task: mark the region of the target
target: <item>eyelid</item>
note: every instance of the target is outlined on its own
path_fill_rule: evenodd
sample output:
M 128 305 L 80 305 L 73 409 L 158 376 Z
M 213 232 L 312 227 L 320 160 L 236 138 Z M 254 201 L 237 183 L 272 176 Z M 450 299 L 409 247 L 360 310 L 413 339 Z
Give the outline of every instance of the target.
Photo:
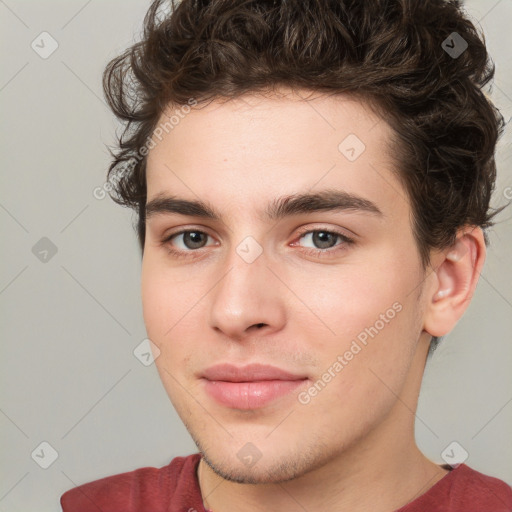
M 353 242 L 358 236 L 353 232 L 345 228 L 337 227 L 332 227 L 321 224 L 317 225 L 308 224 L 300 227 L 298 229 L 299 232 L 297 236 L 302 236 L 307 233 L 311 232 L 320 231 L 338 234 L 339 235 L 347 239 L 352 239 Z

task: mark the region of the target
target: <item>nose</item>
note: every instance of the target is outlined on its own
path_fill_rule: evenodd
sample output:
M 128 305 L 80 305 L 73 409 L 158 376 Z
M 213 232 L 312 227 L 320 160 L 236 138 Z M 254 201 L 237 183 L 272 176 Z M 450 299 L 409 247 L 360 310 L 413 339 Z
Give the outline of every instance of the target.
M 233 248 L 233 253 L 226 262 L 226 267 L 222 277 L 212 291 L 210 301 L 210 326 L 231 339 L 241 340 L 256 333 L 263 335 L 282 329 L 286 319 L 283 285 L 269 268 L 269 263 L 264 251 L 255 261 L 247 262 Z

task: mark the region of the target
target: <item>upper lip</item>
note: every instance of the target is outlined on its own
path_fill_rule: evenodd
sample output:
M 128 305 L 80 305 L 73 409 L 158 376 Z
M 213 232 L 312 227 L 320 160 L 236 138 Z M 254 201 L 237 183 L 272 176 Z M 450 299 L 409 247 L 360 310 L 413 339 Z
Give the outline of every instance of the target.
M 269 365 L 258 364 L 256 363 L 239 367 L 226 363 L 212 366 L 204 371 L 201 376 L 207 380 L 216 381 L 245 382 L 253 381 L 276 380 L 285 380 L 289 381 L 306 379 L 306 376 L 294 374 L 282 369 Z

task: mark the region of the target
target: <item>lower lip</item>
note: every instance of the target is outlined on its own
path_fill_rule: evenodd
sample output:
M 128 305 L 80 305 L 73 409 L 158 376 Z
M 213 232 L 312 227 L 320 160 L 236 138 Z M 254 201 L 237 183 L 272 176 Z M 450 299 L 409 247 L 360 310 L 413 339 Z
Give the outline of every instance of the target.
M 231 408 L 247 410 L 260 408 L 280 397 L 290 393 L 303 385 L 308 379 L 304 379 L 291 381 L 279 380 L 274 380 L 247 382 L 210 381 L 205 379 L 205 390 L 210 396 L 220 404 Z

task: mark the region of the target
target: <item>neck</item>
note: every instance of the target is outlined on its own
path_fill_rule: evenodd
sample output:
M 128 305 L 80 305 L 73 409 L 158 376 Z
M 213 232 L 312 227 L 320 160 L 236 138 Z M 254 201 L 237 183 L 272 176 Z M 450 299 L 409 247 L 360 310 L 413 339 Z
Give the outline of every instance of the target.
M 199 464 L 201 473 L 200 485 L 206 508 L 215 512 L 230 512 L 236 510 L 246 512 L 262 512 L 270 510 L 321 510 L 327 512 L 349 511 L 354 512 L 387 512 L 395 510 L 419 497 L 446 474 L 445 470 L 426 459 L 416 447 L 408 447 L 401 443 L 395 443 L 387 454 L 382 453 L 377 458 L 370 455 L 364 459 L 360 455 L 344 454 L 342 458 L 338 457 L 327 464 L 292 481 L 276 484 L 239 484 L 225 480 L 217 475 L 205 464 L 202 458 Z
M 379 425 L 350 447 L 337 453 L 326 463 L 291 481 L 256 485 L 238 483 L 226 480 L 218 475 L 201 459 L 199 464 L 200 486 L 206 508 L 216 512 L 229 512 L 237 510 L 245 512 L 262 512 L 270 510 L 321 510 L 325 512 L 349 511 L 354 512 L 386 512 L 396 510 L 420 496 L 445 475 L 447 471 L 426 458 L 419 450 L 414 439 L 414 422 L 418 396 L 428 343 L 425 343 L 425 349 L 419 350 L 409 373 L 408 381 L 389 414 Z

